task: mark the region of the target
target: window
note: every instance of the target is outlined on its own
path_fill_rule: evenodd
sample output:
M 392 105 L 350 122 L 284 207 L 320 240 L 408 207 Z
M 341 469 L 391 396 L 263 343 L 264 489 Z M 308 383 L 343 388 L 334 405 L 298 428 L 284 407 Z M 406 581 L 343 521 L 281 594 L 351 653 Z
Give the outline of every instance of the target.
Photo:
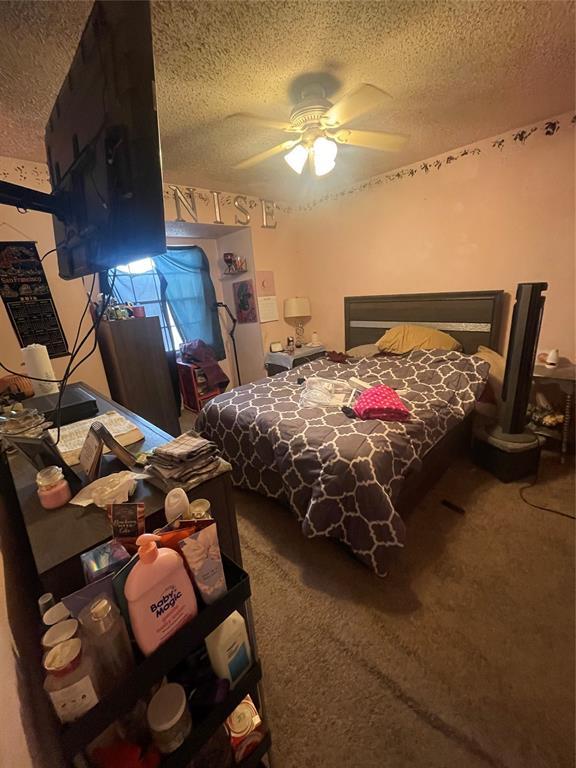
M 200 340 L 212 348 L 218 360 L 226 358 L 219 320 L 214 287 L 210 275 L 208 258 L 199 246 L 172 246 L 162 255 L 138 260 L 117 268 L 113 291 L 115 298 L 122 302 L 131 302 L 145 307 L 147 316 L 159 316 L 166 350 L 178 350 L 182 342 Z M 108 282 L 112 282 L 112 274 L 108 272 Z
M 152 258 L 145 258 L 117 267 L 113 295 L 121 303 L 128 302 L 145 307 L 147 317 L 159 316 L 163 337 L 165 350 L 178 350 L 183 340 L 173 319 L 168 303 L 162 300 L 161 276 L 158 272 Z M 112 270 L 109 274 L 109 281 L 112 282 Z

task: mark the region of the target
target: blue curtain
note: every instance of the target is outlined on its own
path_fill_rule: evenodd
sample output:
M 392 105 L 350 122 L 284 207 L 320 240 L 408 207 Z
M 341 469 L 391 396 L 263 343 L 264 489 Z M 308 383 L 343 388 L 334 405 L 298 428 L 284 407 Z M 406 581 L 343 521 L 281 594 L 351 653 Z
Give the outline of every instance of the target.
M 198 246 L 169 247 L 167 253 L 153 259 L 157 271 L 162 279 L 162 290 L 182 339 L 188 341 L 200 339 L 213 348 L 218 360 L 225 359 L 225 353 L 216 304 L 216 295 L 210 276 L 208 259 L 204 251 Z

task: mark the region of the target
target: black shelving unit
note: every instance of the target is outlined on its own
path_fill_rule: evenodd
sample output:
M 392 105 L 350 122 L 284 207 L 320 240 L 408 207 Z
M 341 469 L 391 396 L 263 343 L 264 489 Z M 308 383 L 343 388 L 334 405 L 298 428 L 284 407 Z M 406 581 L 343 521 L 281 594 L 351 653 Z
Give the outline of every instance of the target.
M 242 610 L 251 593 L 248 574 L 230 559 L 223 555 L 223 562 L 228 589 L 227 593 L 214 603 L 201 609 L 197 616 L 170 638 L 152 654 L 144 659 L 120 684 L 82 717 L 70 724 L 60 726 L 64 756 L 71 762 L 76 755 L 83 752 L 91 741 L 122 715 L 130 711 L 139 699 L 147 697 L 151 688 L 201 644 L 207 636 L 235 610 Z M 258 659 L 254 658 L 253 664 L 230 691 L 225 701 L 216 705 L 201 719 L 194 719 L 192 731 L 185 743 L 176 751 L 163 759 L 161 768 L 178 768 L 188 766 L 195 755 L 233 711 L 248 693 L 259 702 L 257 686 L 263 674 Z M 270 747 L 271 740 L 268 730 L 255 751 L 239 764 L 243 768 L 256 768 Z

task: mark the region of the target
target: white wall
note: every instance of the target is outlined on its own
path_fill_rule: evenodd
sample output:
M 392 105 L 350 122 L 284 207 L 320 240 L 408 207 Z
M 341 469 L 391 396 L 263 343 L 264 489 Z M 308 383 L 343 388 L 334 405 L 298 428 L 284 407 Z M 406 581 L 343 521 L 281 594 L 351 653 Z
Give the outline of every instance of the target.
M 330 348 L 344 349 L 344 297 L 384 294 L 502 289 L 514 298 L 517 283 L 545 281 L 549 283 L 540 338 L 540 349 L 559 348 L 561 355 L 576 360 L 575 310 L 575 200 L 574 193 L 575 129 L 568 114 L 557 119 L 561 128 L 553 135 L 546 135 L 543 122 L 525 143 L 514 140 L 514 131 L 505 135 L 502 150 L 493 145 L 500 136 L 475 143 L 480 153 L 460 156 L 464 148 L 439 156 L 440 168 L 434 167 L 434 158 L 428 160 L 428 173 L 416 165 L 416 174 L 392 181 L 384 176 L 347 195 L 318 204 L 302 216 L 297 262 L 300 282 L 311 298 L 314 327 Z M 503 323 L 506 339 L 510 320 L 511 300 Z M 446 164 L 446 156 L 458 156 L 457 161 Z
M 236 315 L 234 296 L 234 283 L 251 278 L 255 290 L 255 263 L 252 245 L 252 237 L 249 228 L 218 238 L 217 243 L 222 273 L 224 269 L 223 253 L 230 252 L 246 260 L 248 272 L 237 277 L 221 277 L 222 291 L 225 301 L 234 315 Z M 236 327 L 236 342 L 241 381 L 245 383 L 259 379 L 266 375 L 264 367 L 264 358 L 262 346 L 262 335 L 260 323 L 238 323 Z M 221 319 L 226 318 L 225 310 L 221 310 Z M 224 319 L 222 324 L 229 328 L 229 322 Z

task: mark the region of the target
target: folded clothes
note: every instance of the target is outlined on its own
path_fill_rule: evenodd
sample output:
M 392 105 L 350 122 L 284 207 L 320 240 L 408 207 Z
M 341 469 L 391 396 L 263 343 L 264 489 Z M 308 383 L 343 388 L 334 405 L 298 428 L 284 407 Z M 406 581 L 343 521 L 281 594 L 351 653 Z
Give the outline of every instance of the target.
M 201 437 L 197 433 L 190 431 L 169 442 L 156 448 L 149 458 L 146 470 L 161 486 L 168 490 L 178 487 L 188 490 L 202 482 L 228 470 L 230 466 L 219 455 L 215 444 Z
M 410 412 L 398 395 L 392 388 L 385 385 L 378 385 L 366 390 L 358 397 L 353 409 L 356 415 L 362 419 L 378 419 L 388 421 L 404 421 L 410 418 Z
M 186 461 L 194 458 L 199 454 L 211 451 L 216 451 L 216 446 L 209 441 L 201 437 L 192 430 L 183 434 L 173 440 L 154 449 L 153 458 L 160 457 L 172 460 Z

